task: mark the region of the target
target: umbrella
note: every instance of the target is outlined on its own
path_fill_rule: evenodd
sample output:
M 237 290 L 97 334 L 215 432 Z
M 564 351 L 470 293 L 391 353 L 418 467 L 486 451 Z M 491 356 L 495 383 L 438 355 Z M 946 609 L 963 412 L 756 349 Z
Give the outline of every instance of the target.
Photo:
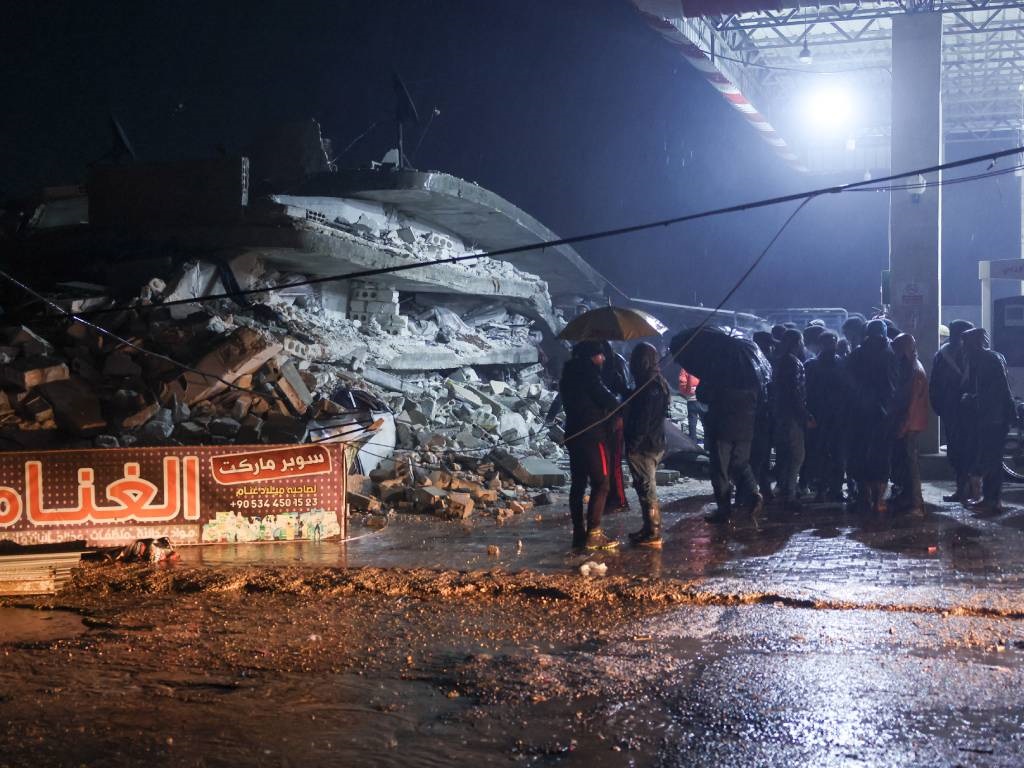
M 559 335 L 561 339 L 572 341 L 630 340 L 661 335 L 667 331 L 667 327 L 656 318 L 646 312 L 634 309 L 608 306 L 588 311 L 576 317 L 566 325 Z

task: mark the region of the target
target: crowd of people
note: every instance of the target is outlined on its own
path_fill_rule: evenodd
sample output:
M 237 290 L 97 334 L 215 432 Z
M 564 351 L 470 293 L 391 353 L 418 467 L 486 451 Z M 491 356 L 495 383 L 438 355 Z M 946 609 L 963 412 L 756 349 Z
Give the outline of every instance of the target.
M 704 447 L 709 457 L 716 509 L 707 519 L 715 524 L 728 521 L 737 507 L 756 515 L 770 502 L 797 512 L 807 500 L 845 504 L 862 512 L 924 515 L 917 438 L 928 427 L 930 407 L 942 420 L 949 460 L 958 478 L 955 492 L 944 498 L 992 513 L 1001 511 L 1002 459 L 1007 433 L 1017 414 L 1002 355 L 990 349 L 986 331 L 962 320 L 950 323 L 949 336 L 933 359 L 930 380 L 918 356 L 916 340 L 883 317 L 869 321 L 852 316 L 837 335 L 817 320 L 805 328 L 781 324 L 747 339 L 712 327 L 685 331 L 671 340 L 671 359 L 681 368 L 678 392 L 688 401 L 688 433 L 695 439 L 697 418 L 703 423 Z M 661 369 L 662 356 L 646 341 L 634 347 L 628 363 L 605 342 L 577 342 L 561 376 L 559 401 L 566 413 L 566 443 L 570 459 L 573 547 L 599 549 L 618 546 L 601 528 L 606 505 L 626 507 L 622 466 L 624 455 L 639 499 L 643 525 L 629 537 L 635 545 L 658 548 L 663 544 L 654 475 L 665 451 L 665 423 L 672 393 Z

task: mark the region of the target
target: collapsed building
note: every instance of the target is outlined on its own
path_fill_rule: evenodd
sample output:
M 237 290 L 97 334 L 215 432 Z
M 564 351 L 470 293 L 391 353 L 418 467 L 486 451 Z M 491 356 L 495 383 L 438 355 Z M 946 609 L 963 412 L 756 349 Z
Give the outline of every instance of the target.
M 543 416 L 553 398 L 546 364 L 557 367 L 566 351 L 555 336 L 577 306 L 602 302 L 606 282 L 567 245 L 493 257 L 474 255 L 555 240 L 554 233 L 494 192 L 443 173 L 413 171 L 385 163 L 350 172 L 333 168 L 315 122 L 279 132 L 244 156 L 161 164 L 95 166 L 85 186 L 50 189 L 7 223 L 0 245 L 9 268 L 50 302 L 39 301 L 8 284 L 3 295 L 8 326 L 0 339 L 0 444 L 15 448 L 360 440 L 355 472 L 386 482 L 403 476 L 407 486 L 434 487 L 497 503 L 500 492 L 557 483 L 559 476 L 551 465 L 528 466 L 527 455 L 558 459 L 563 451 Z M 434 478 L 395 459 L 394 450 L 411 451 Z M 451 505 L 433 491 L 415 498 L 450 511 Z M 55 308 L 80 315 L 122 341 L 68 318 Z M 400 502 L 412 504 L 409 488 Z

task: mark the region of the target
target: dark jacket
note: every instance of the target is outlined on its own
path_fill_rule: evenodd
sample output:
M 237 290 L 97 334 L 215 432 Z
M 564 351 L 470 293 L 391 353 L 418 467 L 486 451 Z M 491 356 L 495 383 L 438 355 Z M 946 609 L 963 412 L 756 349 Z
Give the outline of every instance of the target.
M 894 415 L 894 411 L 897 377 L 896 359 L 887 338 L 872 336 L 865 339 L 859 347 L 853 351 L 847 360 L 847 368 L 850 376 L 852 409 L 851 419 L 864 419 L 872 423 L 891 423 Z
M 844 408 L 848 407 L 848 382 L 843 359 L 837 355 L 826 356 L 822 355 L 808 361 L 805 365 L 807 396 L 807 408 L 817 423 L 819 428 L 828 428 L 838 424 L 841 420 Z
M 667 416 L 670 400 L 668 386 L 659 374 L 657 379 L 640 390 L 627 405 L 624 427 L 626 453 L 662 453 L 665 448 L 665 432 L 664 423 Z
M 932 407 L 936 414 L 942 418 L 954 418 L 966 384 L 964 375 L 965 363 L 961 345 L 946 342 L 939 349 L 933 359 L 931 376 L 929 382 L 929 396 Z
M 794 354 L 788 353 L 781 356 L 774 365 L 770 387 L 773 415 L 780 422 L 796 421 L 802 424 L 807 421 L 807 398 L 804 365 Z
M 614 352 L 606 356 L 604 364 L 601 369 L 601 378 L 606 387 L 614 394 L 624 398 L 629 394 L 633 387 L 632 378 L 625 358 L 620 354 Z
M 967 392 L 963 397 L 976 423 L 997 424 L 1007 424 L 1011 422 L 1015 409 L 1013 397 L 1008 383 L 1005 360 L 1001 354 L 989 349 L 982 349 L 974 353 L 969 359 L 968 368 Z
M 571 358 L 564 366 L 559 386 L 559 390 L 566 415 L 565 431 L 568 438 L 579 431 L 604 418 L 618 405 L 618 399 L 602 382 L 600 369 L 592 363 L 589 358 Z M 603 439 L 607 431 L 607 422 L 581 436 L 593 439 Z

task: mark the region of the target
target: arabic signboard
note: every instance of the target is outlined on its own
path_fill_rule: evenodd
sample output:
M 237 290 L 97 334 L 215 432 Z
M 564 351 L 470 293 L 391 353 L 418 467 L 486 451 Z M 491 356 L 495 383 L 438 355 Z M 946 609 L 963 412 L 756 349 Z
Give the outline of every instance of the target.
M 175 545 L 187 544 L 318 539 L 345 535 L 346 470 L 344 443 L 314 445 L 168 447 L 0 453 L 0 538 L 27 545 L 84 539 L 94 546 L 115 546 L 141 538 L 168 536 Z

